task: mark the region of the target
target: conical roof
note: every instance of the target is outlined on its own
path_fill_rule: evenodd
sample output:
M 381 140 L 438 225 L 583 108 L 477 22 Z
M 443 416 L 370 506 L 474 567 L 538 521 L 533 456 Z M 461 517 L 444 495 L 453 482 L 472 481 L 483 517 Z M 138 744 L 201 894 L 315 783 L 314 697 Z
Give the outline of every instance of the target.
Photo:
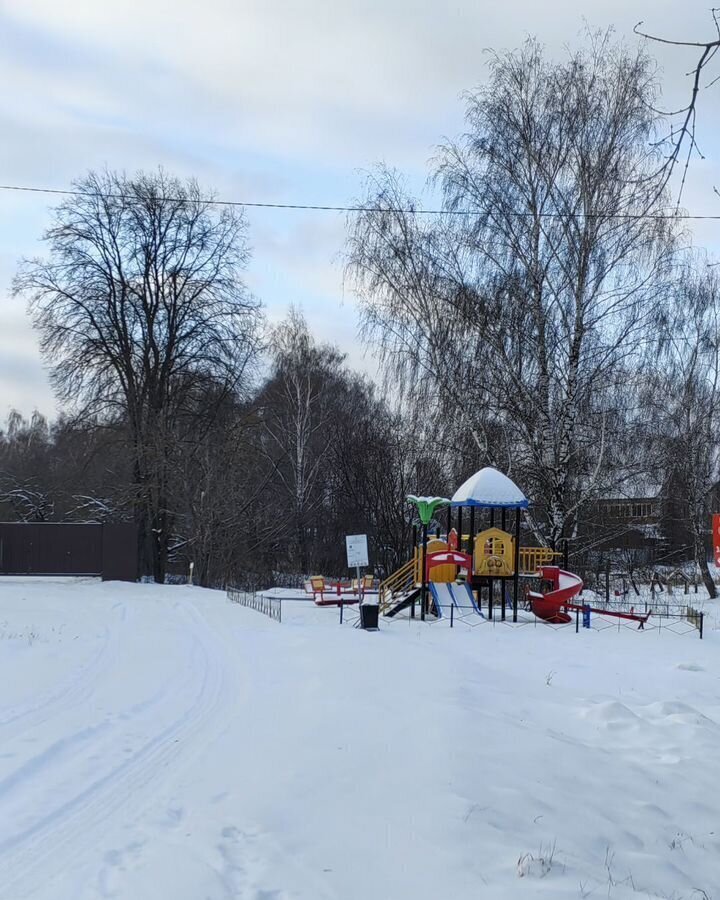
M 490 508 L 525 508 L 529 506 L 529 502 L 520 489 L 505 475 L 493 467 L 485 467 L 474 474 L 459 487 L 452 497 L 452 506 L 474 506 Z

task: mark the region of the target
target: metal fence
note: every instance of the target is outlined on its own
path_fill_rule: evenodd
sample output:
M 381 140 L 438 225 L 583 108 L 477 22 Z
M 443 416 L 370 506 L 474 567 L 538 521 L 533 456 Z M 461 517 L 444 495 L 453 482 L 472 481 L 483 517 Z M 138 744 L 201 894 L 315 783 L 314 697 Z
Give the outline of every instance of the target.
M 136 526 L 132 523 L 66 523 L 60 522 L 26 523 L 0 523 L 0 575 L 69 576 L 102 576 L 103 580 L 135 581 L 138 577 L 138 542 Z
M 268 596 L 254 592 L 248 592 L 235 588 L 227 588 L 227 596 L 229 600 L 243 606 L 259 612 L 280 623 L 282 622 L 282 602 L 281 598 Z
M 631 600 L 613 599 L 609 601 L 592 599 L 588 601 L 594 608 L 598 608 L 609 611 L 628 612 L 633 612 L 637 614 L 644 614 L 651 613 L 653 618 L 657 617 L 672 618 L 678 617 L 691 619 L 691 615 L 698 619 L 703 613 L 681 602 L 657 601 L 646 598 L 637 599 L 633 598 Z
M 631 631 L 639 635 L 647 635 L 652 633 L 703 637 L 705 613 L 690 606 L 663 604 L 657 612 L 654 607 L 646 621 L 641 622 L 619 618 L 609 614 L 614 610 L 630 613 L 630 607 L 612 603 L 607 606 L 608 616 L 594 609 L 588 617 L 580 610 L 574 610 L 569 622 L 554 623 L 538 619 L 525 609 L 521 609 L 519 621 L 513 623 L 511 609 L 506 610 L 506 617 L 501 619 L 501 610 L 495 606 L 492 619 L 478 614 L 474 606 L 442 606 L 443 617 L 428 616 L 424 621 L 420 619 L 419 605 L 413 618 L 410 609 L 394 617 L 380 616 L 380 628 L 395 627 L 414 623 L 437 627 L 491 627 L 571 629 L 578 633 L 588 628 L 598 632 L 615 631 Z M 230 587 L 227 591 L 228 600 L 259 612 L 278 622 L 282 622 L 282 598 L 289 602 L 313 603 L 309 598 L 301 596 L 284 598 Z M 360 628 L 358 603 L 338 602 L 339 623 Z M 636 614 L 646 611 L 641 603 L 632 608 Z
M 574 610 L 569 622 L 549 622 L 537 618 L 526 610 L 522 610 L 518 621 L 513 623 L 511 613 L 502 620 L 499 609 L 494 609 L 492 618 L 478 614 L 473 606 L 442 606 L 442 617 L 428 616 L 422 621 L 419 614 L 419 605 L 414 618 L 410 609 L 394 617 L 381 616 L 381 627 L 391 627 L 409 623 L 453 628 L 458 627 L 474 628 L 479 627 L 540 628 L 558 630 L 572 629 L 578 634 L 588 628 L 596 632 L 617 631 L 631 631 L 638 635 L 663 634 L 682 636 L 698 636 L 703 639 L 704 612 L 685 606 L 677 606 L 671 613 L 667 606 L 657 617 L 654 612 L 643 622 L 624 619 L 594 611 L 588 617 L 580 610 Z
M 703 639 L 704 621 L 704 612 L 700 611 L 688 606 L 686 609 L 685 615 L 687 619 L 699 632 L 700 639 Z

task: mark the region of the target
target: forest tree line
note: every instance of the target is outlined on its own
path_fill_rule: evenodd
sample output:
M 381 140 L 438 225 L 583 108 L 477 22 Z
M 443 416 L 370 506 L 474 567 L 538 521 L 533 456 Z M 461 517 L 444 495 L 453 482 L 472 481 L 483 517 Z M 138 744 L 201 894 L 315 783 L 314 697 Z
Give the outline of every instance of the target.
M 567 541 L 578 562 L 592 550 L 580 527 L 601 498 L 631 496 L 642 482 L 671 497 L 688 540 L 675 554 L 695 561 L 708 584 L 707 543 L 713 492 L 719 478 L 720 268 L 691 242 L 670 191 L 656 66 L 645 50 L 626 47 L 603 32 L 558 63 L 531 39 L 517 51 L 493 55 L 486 85 L 465 95 L 465 133 L 438 146 L 428 174 L 428 195 L 439 210 L 428 216 L 400 172 L 380 165 L 368 177 L 347 226 L 346 280 L 358 298 L 365 336 L 380 360 L 381 384 L 350 370 L 338 348 L 315 340 L 298 309 L 272 329 L 242 280 L 249 260 L 249 228 L 241 209 L 214 205 L 197 183 L 164 173 L 89 173 L 55 212 L 44 257 L 21 263 L 14 289 L 26 299 L 63 413 L 55 422 L 11 414 L 0 442 L 0 500 L 3 518 L 30 521 L 133 520 L 138 524 L 141 571 L 162 581 L 169 569 L 193 562 L 201 584 L 344 572 L 344 534 L 368 532 L 378 571 L 391 572 L 408 554 L 413 526 L 406 493 L 448 494 L 482 465 L 495 465 L 515 480 L 535 503 L 524 524 L 527 540 L 558 548 Z

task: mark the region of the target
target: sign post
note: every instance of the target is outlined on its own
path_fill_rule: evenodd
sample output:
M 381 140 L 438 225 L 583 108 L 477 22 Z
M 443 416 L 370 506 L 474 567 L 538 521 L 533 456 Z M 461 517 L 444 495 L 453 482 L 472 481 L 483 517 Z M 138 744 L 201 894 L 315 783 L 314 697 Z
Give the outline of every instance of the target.
M 367 567 L 369 563 L 368 552 L 367 535 L 362 534 L 360 535 L 346 535 L 346 541 L 347 563 L 349 568 L 355 567 L 358 586 L 358 593 L 362 601 L 362 587 L 360 573 L 361 567 Z

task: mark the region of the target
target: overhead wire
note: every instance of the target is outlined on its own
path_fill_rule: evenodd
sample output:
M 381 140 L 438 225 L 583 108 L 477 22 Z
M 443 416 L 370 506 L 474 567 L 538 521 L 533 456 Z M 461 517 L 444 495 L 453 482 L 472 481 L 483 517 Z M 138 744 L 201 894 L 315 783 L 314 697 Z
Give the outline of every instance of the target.
M 399 208 L 380 207 L 369 205 L 338 205 L 318 203 L 288 203 L 218 199 L 211 197 L 199 201 L 207 205 L 275 210 L 334 212 L 398 213 L 412 215 L 435 215 L 468 216 L 478 215 L 480 211 L 473 209 L 452 209 L 415 207 Z M 720 214 L 698 214 L 675 211 L 664 213 L 641 213 L 537 212 L 516 210 L 508 213 L 519 218 L 556 218 L 640 220 L 720 221 Z M 0 191 L 33 193 L 50 195 L 88 197 L 103 197 L 133 201 L 140 201 L 139 197 L 129 194 L 29 186 L 25 185 L 0 184 Z M 157 201 L 182 202 L 189 198 L 159 196 Z

